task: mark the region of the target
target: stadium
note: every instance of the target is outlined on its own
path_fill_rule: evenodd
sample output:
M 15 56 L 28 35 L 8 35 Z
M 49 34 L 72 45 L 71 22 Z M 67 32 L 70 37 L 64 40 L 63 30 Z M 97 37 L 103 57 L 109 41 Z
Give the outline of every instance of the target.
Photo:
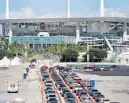
M 68 0 L 68 17 L 66 18 L 41 18 L 21 19 L 10 19 L 9 16 L 9 5 L 8 0 L 6 0 L 6 19 L 0 19 L 0 23 L 2 26 L 2 35 L 9 38 L 9 42 L 12 43 L 16 42 L 20 43 L 21 42 L 25 42 L 29 43 L 31 48 L 44 48 L 50 45 L 54 45 L 64 43 L 69 45 L 76 44 L 85 44 L 97 48 L 105 48 L 111 51 L 115 51 L 118 54 L 127 51 L 129 40 L 129 18 L 121 17 L 104 17 L 104 0 L 101 0 L 101 16 L 99 17 L 94 17 L 78 18 L 74 18 L 70 17 L 70 1 Z

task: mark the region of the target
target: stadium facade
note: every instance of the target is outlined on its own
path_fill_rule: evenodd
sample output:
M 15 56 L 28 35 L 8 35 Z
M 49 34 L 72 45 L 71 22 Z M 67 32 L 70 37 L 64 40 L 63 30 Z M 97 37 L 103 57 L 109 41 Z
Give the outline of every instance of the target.
M 76 44 L 83 44 L 87 45 L 87 44 L 93 47 L 102 48 L 107 48 L 111 51 L 123 52 L 123 50 L 127 49 L 129 45 L 129 18 L 115 17 L 104 17 L 104 0 L 100 0 L 100 11 L 101 17 L 78 18 L 71 18 L 70 15 L 70 0 L 68 0 L 68 6 L 67 10 L 68 10 L 67 18 L 42 18 L 22 19 L 10 19 L 9 16 L 9 0 L 6 0 L 6 19 L 0 19 L 0 25 L 2 25 L 2 36 L 8 37 L 10 43 L 19 42 L 17 43 L 25 42 L 29 43 L 31 48 L 44 48 L 50 45 L 55 45 L 64 43 L 69 45 Z
M 119 47 L 128 47 L 129 37 L 129 18 L 108 17 L 107 17 L 93 17 L 89 18 L 46 18 L 26 19 L 2 19 L 1 18 L 0 23 L 2 26 L 2 35 L 8 37 L 9 37 L 9 39 L 10 43 L 19 42 L 17 43 L 24 42 L 28 42 L 32 48 L 36 47 L 41 48 L 45 47 L 49 45 L 59 44 L 63 43 L 71 45 L 72 44 L 88 44 L 93 47 L 105 48 L 107 47 L 111 50 L 115 50 Z
M 93 47 L 95 47 L 104 48 L 109 47 L 110 50 L 115 49 L 117 48 L 115 47 L 126 47 L 128 46 L 129 38 L 129 18 L 106 17 L 105 17 L 93 17 L 89 18 L 46 18 L 26 19 L 2 19 L 1 18 L 0 23 L 2 26 L 2 35 L 8 37 L 9 37 L 9 39 L 10 43 L 19 42 L 17 43 L 24 42 L 28 42 L 32 48 L 38 47 L 42 48 L 47 46 L 50 45 L 65 43 L 70 45 L 71 44 L 88 44 Z

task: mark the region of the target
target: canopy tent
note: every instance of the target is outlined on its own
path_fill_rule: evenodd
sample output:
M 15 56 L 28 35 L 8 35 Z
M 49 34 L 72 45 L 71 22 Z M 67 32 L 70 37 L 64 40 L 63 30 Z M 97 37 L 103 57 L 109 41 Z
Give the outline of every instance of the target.
M 8 67 L 10 65 L 11 61 L 5 56 L 1 61 L 0 66 L 3 67 Z
M 0 68 L 2 65 L 2 60 L 0 60 Z
M 15 58 L 11 60 L 11 65 L 14 66 L 22 64 L 21 63 L 21 62 L 20 58 L 16 57 Z

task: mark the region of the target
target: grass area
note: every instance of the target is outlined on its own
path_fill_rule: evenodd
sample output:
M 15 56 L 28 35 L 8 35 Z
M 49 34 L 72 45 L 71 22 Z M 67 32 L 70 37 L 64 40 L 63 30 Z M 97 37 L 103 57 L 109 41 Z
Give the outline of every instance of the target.
M 38 59 L 43 59 L 43 55 L 39 54 L 41 55 L 34 55 L 33 58 Z
M 21 57 L 22 61 L 27 61 L 25 62 L 30 61 L 30 58 L 28 57 L 22 57 L 22 59 Z
M 24 61 L 30 61 L 32 58 L 37 59 L 43 59 L 43 55 L 38 55 L 40 54 L 36 55 L 35 55 L 27 57 L 22 57 L 21 59 Z

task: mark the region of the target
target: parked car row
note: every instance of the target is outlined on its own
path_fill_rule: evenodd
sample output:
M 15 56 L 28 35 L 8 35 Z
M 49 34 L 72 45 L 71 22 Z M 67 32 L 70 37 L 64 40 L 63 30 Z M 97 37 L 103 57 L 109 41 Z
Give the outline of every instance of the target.
M 84 103 L 83 101 L 87 100 L 88 98 L 89 100 L 89 94 L 96 102 L 97 103 L 110 103 L 110 100 L 106 98 L 105 97 L 103 94 L 96 89 L 90 85 L 89 85 L 88 81 L 89 83 L 89 81 L 79 79 L 79 78 L 76 73 L 71 73 L 73 72 L 69 71 L 68 72 L 74 80 L 76 80 L 77 83 L 80 84 L 83 89 L 82 90 L 78 90 L 76 93 L 77 96 L 79 96 L 79 99 L 83 102 L 81 103 Z M 81 97 L 78 95 L 82 94 L 82 96 Z M 85 103 L 89 103 L 90 102 L 85 102 Z
M 82 73 L 87 72 L 97 72 L 108 71 L 112 71 L 114 69 L 112 67 L 102 66 L 101 67 L 97 66 L 88 66 L 80 67 L 76 66 L 72 66 L 70 67 L 66 67 L 73 70 L 77 72 L 84 72 Z
M 55 93 L 54 85 L 48 73 L 48 71 L 46 71 L 46 70 L 42 68 L 41 70 L 42 80 L 45 86 L 44 93 L 45 91 L 46 97 L 46 102 L 49 103 L 59 103 L 56 92 Z
M 89 93 L 88 95 L 88 91 L 87 93 L 78 82 L 81 81 L 81 78 L 79 77 L 75 74 L 68 72 L 70 70 L 64 69 L 62 70 L 61 68 L 60 73 L 60 74 L 66 83 L 67 84 L 74 94 L 74 95 L 78 96 L 79 99 L 81 103 L 91 103 Z
M 78 97 L 82 103 L 91 103 L 91 96 L 93 101 L 94 100 L 96 103 L 110 103 L 110 100 L 106 98 L 105 97 L 105 96 L 96 89 L 94 87 L 90 86 L 88 82 L 90 81 L 83 80 L 75 73 L 70 69 L 65 68 L 63 69 L 58 69 L 60 70 L 60 74 L 66 83 L 70 88 L 70 90 L 71 88 L 73 92 L 77 97 L 78 95 Z
M 51 67 L 50 72 L 52 78 L 53 78 L 55 85 L 58 89 L 62 97 L 63 99 L 64 97 L 64 101 L 67 103 L 76 103 L 75 98 L 73 94 L 74 93 L 70 93 L 72 92 L 68 90 L 68 89 L 60 77 L 59 74 L 58 75 L 56 71 L 53 67 L 53 70 Z
M 98 67 L 93 66 L 89 67 L 83 67 L 84 71 L 86 72 L 90 72 L 97 71 L 95 72 L 100 71 L 110 71 L 110 68 L 108 67 Z
M 96 103 L 110 103 L 110 100 L 106 98 L 105 97 L 105 96 L 94 87 L 90 85 L 89 85 L 88 81 L 84 80 L 83 80 L 75 73 L 70 69 L 63 67 L 57 66 L 59 67 L 55 67 L 47 69 L 45 67 L 44 71 L 42 67 L 41 71 L 42 77 L 45 87 L 46 85 L 45 91 L 46 95 L 47 103 L 57 103 L 59 102 L 55 91 L 53 87 L 54 87 L 54 84 L 57 87 L 58 91 L 62 97 L 64 99 L 65 103 L 77 103 L 76 98 L 75 100 L 76 95 L 79 99 L 81 103 L 93 103 L 90 101 L 94 100 L 95 102 Z M 49 74 L 49 72 L 51 76 L 53 80 L 53 81 L 50 79 Z M 71 89 L 70 91 L 68 88 L 68 86 Z

